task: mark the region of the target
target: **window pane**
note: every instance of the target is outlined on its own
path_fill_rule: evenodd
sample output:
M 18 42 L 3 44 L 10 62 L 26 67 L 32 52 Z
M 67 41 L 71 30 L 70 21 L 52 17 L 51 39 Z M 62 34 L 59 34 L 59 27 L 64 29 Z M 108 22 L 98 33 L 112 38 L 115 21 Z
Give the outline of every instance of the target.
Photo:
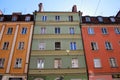
M 88 34 L 94 34 L 94 29 L 89 27 L 88 30 Z
M 55 50 L 60 50 L 61 49 L 61 45 L 60 42 L 55 42 Z
M 70 28 L 70 34 L 74 34 L 74 28 Z
M 38 59 L 37 62 L 37 68 L 41 68 L 40 69 L 44 68 L 44 59 Z
M 109 59 L 110 61 L 110 66 L 113 67 L 117 67 L 117 63 L 115 58 L 111 58 Z
M 7 34 L 12 34 L 13 28 L 8 28 Z
M 77 58 L 73 58 L 72 61 L 72 68 L 78 68 L 78 59 Z
M 103 34 L 107 34 L 108 33 L 106 28 L 103 28 L 101 29 Z
M 27 28 L 23 27 L 25 28 L 22 28 L 22 34 L 26 34 L 27 32 Z
M 45 45 L 47 44 L 43 43 L 39 43 L 39 50 L 45 50 Z
M 116 27 L 115 29 L 115 33 L 118 34 L 120 34 L 120 28 Z
M 94 59 L 94 67 L 97 68 L 101 68 L 101 63 L 100 59 Z
M 54 68 L 61 68 L 62 65 L 61 60 L 62 59 L 55 59 L 54 62 Z

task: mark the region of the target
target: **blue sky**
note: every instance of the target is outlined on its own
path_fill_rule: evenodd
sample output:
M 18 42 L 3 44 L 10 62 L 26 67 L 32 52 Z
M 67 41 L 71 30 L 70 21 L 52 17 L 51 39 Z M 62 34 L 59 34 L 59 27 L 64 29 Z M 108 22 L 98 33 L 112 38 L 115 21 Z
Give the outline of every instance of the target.
M 43 3 L 44 11 L 70 11 L 72 10 L 72 6 L 75 5 L 77 5 L 77 10 L 83 12 L 83 15 L 98 16 L 115 16 L 120 9 L 120 0 L 0 0 L 0 8 L 4 14 L 12 14 L 12 12 L 22 12 L 24 14 L 31 13 L 31 14 L 36 10 L 38 10 L 38 5 L 39 3 Z

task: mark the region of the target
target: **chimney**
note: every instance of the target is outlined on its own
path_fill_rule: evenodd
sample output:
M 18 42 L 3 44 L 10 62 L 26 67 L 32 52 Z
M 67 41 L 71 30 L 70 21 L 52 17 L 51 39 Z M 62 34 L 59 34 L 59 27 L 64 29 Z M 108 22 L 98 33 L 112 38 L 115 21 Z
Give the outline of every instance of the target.
M 72 12 L 77 12 L 77 6 L 75 4 L 72 8 Z
M 0 9 L 0 15 L 3 15 L 2 11 Z
M 41 3 L 37 6 L 39 6 L 39 12 L 42 12 L 43 10 L 43 4 Z

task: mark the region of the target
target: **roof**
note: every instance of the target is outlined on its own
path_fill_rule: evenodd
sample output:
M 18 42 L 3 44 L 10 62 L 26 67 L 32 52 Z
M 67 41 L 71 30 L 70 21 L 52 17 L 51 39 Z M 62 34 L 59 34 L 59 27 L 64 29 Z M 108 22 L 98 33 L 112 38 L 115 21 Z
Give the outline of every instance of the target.
M 16 21 L 25 21 L 26 16 L 30 16 L 30 21 L 33 21 L 34 20 L 34 16 L 30 14 L 26 14 L 26 15 L 0 15 L 0 18 L 3 17 L 3 21 L 2 22 L 7 22 L 7 21 L 11 21 L 12 22 L 12 17 L 15 16 L 17 17 L 17 20 Z M 1 22 L 1 21 L 0 21 Z M 15 21 L 14 21 L 15 22 Z
M 112 17 L 104 17 L 100 16 L 94 17 L 96 16 L 82 16 L 82 23 L 95 24 L 120 24 L 120 18 L 118 17 L 110 16 Z M 98 19 L 99 18 L 97 17 L 101 17 L 103 20 L 101 23 Z M 86 17 L 90 18 L 90 21 L 86 21 Z M 114 22 L 110 20 L 112 19 L 109 18 L 113 18 L 115 21 Z

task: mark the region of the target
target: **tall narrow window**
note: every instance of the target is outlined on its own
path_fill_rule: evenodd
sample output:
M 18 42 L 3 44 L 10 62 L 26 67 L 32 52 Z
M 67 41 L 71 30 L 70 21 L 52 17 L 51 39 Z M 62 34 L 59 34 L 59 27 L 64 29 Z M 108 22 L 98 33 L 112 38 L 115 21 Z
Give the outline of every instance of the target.
M 41 29 L 41 34 L 45 34 L 46 33 L 46 29 L 47 28 L 43 27 Z
M 18 48 L 19 50 L 23 50 L 24 48 L 24 42 L 19 42 Z
M 55 16 L 55 20 L 57 21 L 60 21 L 60 16 Z
M 7 33 L 8 34 L 12 34 L 13 28 L 11 27 L 9 27 Z
M 101 29 L 103 34 L 108 34 L 107 28 L 103 28 Z
M 2 49 L 5 50 L 7 50 L 9 45 L 9 42 L 4 42 L 3 47 Z
M 117 28 L 114 28 L 116 34 L 120 34 L 120 28 L 116 27 Z
M 98 47 L 96 42 L 91 42 L 91 46 L 92 50 L 98 50 Z
M 15 68 L 21 68 L 22 66 L 22 59 L 21 58 L 17 58 L 15 64 Z
M 30 16 L 26 16 L 25 19 L 25 21 L 30 21 Z
M 27 28 L 25 27 L 23 27 L 21 32 L 22 34 L 26 34 L 27 32 Z
M 96 58 L 95 60 L 94 58 L 94 67 L 97 68 L 101 68 L 102 66 L 101 67 L 101 63 L 100 59 Z
M 116 65 L 118 64 L 117 63 L 115 58 L 109 58 L 110 66 L 114 68 L 119 66 Z
M 61 45 L 60 42 L 55 42 L 55 50 L 60 50 L 61 49 Z
M 60 34 L 60 28 L 55 28 L 55 34 Z
M 78 68 L 78 59 L 77 58 L 73 58 L 72 61 L 72 68 Z
M 68 18 L 70 19 L 68 20 L 72 22 L 73 20 L 73 16 L 69 16 Z
M 76 42 L 71 42 L 70 45 L 70 50 L 76 50 Z
M 62 67 L 62 63 L 60 58 L 56 58 L 54 61 L 54 68 L 61 68 Z
M 88 29 L 88 34 L 94 34 L 94 29 L 90 27 Z
M 4 66 L 5 59 L 4 58 L 0 58 L 0 68 L 3 68 Z
M 42 16 L 42 21 L 47 21 L 47 16 Z
M 39 43 L 39 50 L 45 50 L 45 45 L 47 44 L 43 43 Z
M 72 27 L 68 30 L 70 30 L 70 34 L 74 34 L 75 32 L 74 33 L 74 28 Z
M 86 22 L 90 22 L 90 20 L 91 22 L 90 17 L 85 17 Z
M 112 46 L 111 43 L 106 41 L 105 44 L 106 49 L 108 50 L 112 50 Z
M 37 62 L 37 68 L 42 69 L 44 68 L 44 59 L 38 59 Z

